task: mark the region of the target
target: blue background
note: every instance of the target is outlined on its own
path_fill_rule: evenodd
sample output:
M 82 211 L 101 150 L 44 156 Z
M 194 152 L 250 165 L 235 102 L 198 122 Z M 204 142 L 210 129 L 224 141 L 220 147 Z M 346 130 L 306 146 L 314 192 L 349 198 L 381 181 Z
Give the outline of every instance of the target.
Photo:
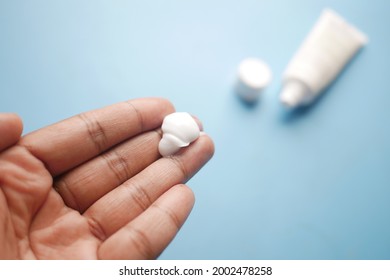
M 128 99 L 146 96 L 162 96 L 171 100 L 179 111 L 187 111 L 198 116 L 203 122 L 207 133 L 213 137 L 216 147 L 215 157 L 189 183 L 196 195 L 197 203 L 188 221 L 166 251 L 161 255 L 161 259 L 390 259 L 390 84 L 389 80 L 390 50 L 390 0 L 361 1 L 351 0 L 317 1 L 259 0 L 221 1 L 198 0 L 79 1 L 38 1 L 0 0 L 0 111 L 18 112 L 25 121 L 25 133 L 78 113 Z M 283 69 L 325 7 L 332 8 L 368 35 L 370 42 L 355 58 L 336 81 L 312 107 L 292 112 L 284 110 L 278 100 Z M 258 103 L 251 107 L 241 103 L 232 90 L 238 63 L 250 55 L 261 58 L 269 64 L 273 72 L 273 80 Z

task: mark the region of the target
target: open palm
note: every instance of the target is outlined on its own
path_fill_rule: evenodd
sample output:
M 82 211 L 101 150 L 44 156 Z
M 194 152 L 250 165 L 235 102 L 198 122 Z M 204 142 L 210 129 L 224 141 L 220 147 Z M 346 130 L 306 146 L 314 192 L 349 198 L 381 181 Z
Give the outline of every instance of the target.
M 166 99 L 148 98 L 119 103 L 102 109 L 84 113 L 21 137 L 22 125 L 19 117 L 9 114 L 0 114 L 0 259 L 155 259 L 171 241 L 191 211 L 194 201 L 193 193 L 184 183 L 200 169 L 212 156 L 214 149 L 212 141 L 207 135 L 203 135 L 189 147 L 169 158 L 160 158 L 157 147 L 161 136 L 158 128 L 164 116 L 174 111 L 173 107 Z

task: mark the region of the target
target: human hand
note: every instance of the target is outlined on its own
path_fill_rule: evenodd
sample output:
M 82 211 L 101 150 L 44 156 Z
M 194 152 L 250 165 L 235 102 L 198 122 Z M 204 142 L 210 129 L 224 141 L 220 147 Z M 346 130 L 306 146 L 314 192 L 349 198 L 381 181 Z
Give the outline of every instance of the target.
M 193 193 L 184 183 L 192 176 L 212 157 L 214 150 L 213 142 L 207 135 L 203 135 L 187 148 L 168 158 L 161 158 L 158 152 L 158 143 L 161 137 L 159 128 L 165 115 L 175 112 L 173 107 L 166 99 L 148 98 L 120 103 L 101 109 L 81 114 L 21 137 L 22 123 L 16 115 L 0 114 L 0 259 L 152 259 L 157 257 L 174 237 L 191 211 L 194 201 Z

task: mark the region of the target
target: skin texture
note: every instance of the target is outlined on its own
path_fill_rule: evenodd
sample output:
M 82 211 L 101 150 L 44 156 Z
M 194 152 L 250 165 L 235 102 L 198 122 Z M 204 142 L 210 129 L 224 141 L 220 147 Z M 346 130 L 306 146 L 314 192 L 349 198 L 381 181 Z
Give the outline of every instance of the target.
M 23 121 L 15 114 L 0 114 L 0 259 L 154 259 L 162 252 L 174 237 L 188 216 L 194 204 L 194 193 L 184 184 L 213 156 L 214 148 L 212 140 L 204 134 L 187 148 L 172 157 L 161 158 L 157 149 L 161 134 L 160 128 L 163 117 L 175 111 L 172 105 L 167 99 L 148 98 L 127 101 L 78 115 L 21 137 Z

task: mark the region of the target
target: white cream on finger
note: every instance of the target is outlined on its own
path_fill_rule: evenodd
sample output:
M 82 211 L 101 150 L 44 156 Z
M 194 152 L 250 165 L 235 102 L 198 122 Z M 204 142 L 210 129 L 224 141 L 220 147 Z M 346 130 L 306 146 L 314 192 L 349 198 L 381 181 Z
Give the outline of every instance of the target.
M 192 142 L 198 138 L 200 134 L 200 129 L 197 123 L 194 119 L 189 113 L 183 112 L 176 112 L 166 116 L 163 121 L 162 127 L 163 136 L 159 143 L 159 150 L 160 154 L 164 157 L 170 156 L 174 154 L 180 150 L 180 148 L 188 146 Z

